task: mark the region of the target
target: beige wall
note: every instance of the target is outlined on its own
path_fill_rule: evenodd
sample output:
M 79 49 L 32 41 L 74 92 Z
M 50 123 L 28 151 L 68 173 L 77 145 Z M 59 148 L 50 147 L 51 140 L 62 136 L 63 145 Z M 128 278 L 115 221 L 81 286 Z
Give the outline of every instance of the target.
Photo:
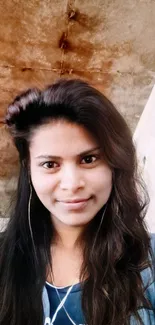
M 55 0 L 51 1 L 47 0 L 6 0 L 0 2 L 0 198 L 0 216 L 7 216 L 9 201 L 14 190 L 18 173 L 18 156 L 3 125 L 3 120 L 8 104 L 18 92 L 32 86 L 42 87 L 60 77 L 79 77 L 87 80 L 110 97 L 119 110 L 125 117 L 133 132 L 138 122 L 154 83 L 155 73 L 155 44 L 154 40 L 155 30 L 155 0 L 134 0 L 130 1 L 118 0 L 88 0 Z

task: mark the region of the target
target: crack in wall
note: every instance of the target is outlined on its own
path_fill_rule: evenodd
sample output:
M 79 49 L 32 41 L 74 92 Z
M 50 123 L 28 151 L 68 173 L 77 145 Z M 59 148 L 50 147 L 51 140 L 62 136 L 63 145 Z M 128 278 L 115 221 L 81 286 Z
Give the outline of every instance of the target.
M 21 72 L 32 71 L 48 71 L 60 73 L 61 71 L 61 67 L 59 68 L 42 68 L 36 67 L 38 68 L 21 66 L 0 65 L 0 69 L 15 69 L 23 71 Z M 92 73 L 101 73 L 103 74 L 108 73 L 113 74 L 124 75 L 124 74 L 133 76 L 137 75 L 141 74 L 138 72 L 130 71 L 123 71 L 115 70 L 111 69 L 110 73 L 108 69 L 103 71 L 102 68 L 98 68 L 92 69 L 94 68 L 88 68 L 90 69 L 84 68 L 86 69 L 78 69 L 79 72 L 84 72 L 84 71 Z M 69 70 L 73 70 L 71 71 L 74 72 L 74 69 L 67 69 Z M 140 73 L 143 74 L 144 74 L 144 72 Z M 66 68 L 65 71 L 67 71 L 67 70 Z M 1 90 L 3 90 L 2 87 Z M 1 80 L 1 75 L 0 78 Z
M 62 50 L 62 53 L 60 63 L 60 71 L 59 76 L 61 77 L 64 73 L 64 62 L 66 50 L 68 47 L 69 42 L 68 41 L 69 29 L 71 20 L 75 17 L 76 12 L 74 8 L 73 7 L 75 3 L 75 0 L 68 0 L 67 5 L 66 13 L 67 15 L 67 22 L 66 31 L 64 32 L 63 33 L 59 41 L 59 46 Z M 72 69 L 71 68 L 69 74 L 73 73 L 72 72 Z
M 0 65 L 0 70 L 1 68 L 6 69 L 15 69 L 23 71 L 21 72 L 30 71 L 45 71 L 60 72 L 61 70 L 61 68 L 38 68 L 26 67 L 14 66 L 4 65 L 6 66 Z M 80 72 L 89 71 L 91 73 L 96 73 L 94 72 L 101 73 L 107 73 L 106 69 L 104 72 L 103 72 L 101 68 L 97 68 L 93 69 L 94 68 L 89 69 L 85 68 L 86 69 L 81 69 L 77 70 Z M 71 72 L 74 72 L 74 69 L 69 69 L 73 71 Z M 115 72 L 120 73 L 119 71 L 114 71 L 115 74 Z

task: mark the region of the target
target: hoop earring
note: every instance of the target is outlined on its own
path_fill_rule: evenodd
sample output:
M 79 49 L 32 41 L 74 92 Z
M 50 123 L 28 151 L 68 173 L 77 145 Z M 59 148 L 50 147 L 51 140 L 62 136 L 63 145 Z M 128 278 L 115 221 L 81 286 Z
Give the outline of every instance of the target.
M 32 242 L 32 244 L 36 260 L 38 262 L 37 254 L 35 246 L 34 241 L 33 233 L 31 223 L 31 208 L 32 192 L 32 186 L 30 181 L 29 179 L 30 193 L 30 194 L 28 202 L 28 221 L 30 233 L 31 238 Z
M 92 248 L 93 250 L 96 243 L 97 237 L 101 227 L 105 214 L 105 213 L 107 209 L 108 202 L 107 202 L 104 209 L 101 219 L 99 226 L 97 230 L 96 237 L 95 235 L 94 242 Z

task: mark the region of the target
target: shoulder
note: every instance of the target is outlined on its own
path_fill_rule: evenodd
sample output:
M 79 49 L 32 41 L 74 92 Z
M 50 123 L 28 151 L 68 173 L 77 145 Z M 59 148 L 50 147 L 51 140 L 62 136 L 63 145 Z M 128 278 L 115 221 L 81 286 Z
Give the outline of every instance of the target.
M 43 289 L 42 296 L 43 309 L 44 313 L 44 321 L 45 323 L 45 319 L 46 319 L 50 317 L 50 304 L 48 295 L 46 287 L 46 284 Z
M 153 253 L 154 253 L 154 257 L 155 255 L 155 233 L 151 233 L 153 234 L 150 234 L 150 241 Z
M 155 281 L 155 234 L 150 234 L 150 245 L 152 252 L 152 256 L 150 256 L 151 267 L 153 268 L 148 268 L 144 269 L 141 273 L 142 277 L 143 280 L 145 285 L 147 285 L 147 283 L 150 279 L 151 283 Z
M 152 268 L 148 268 L 144 269 L 141 273 L 141 278 L 142 276 L 143 283 L 145 290 L 145 294 L 148 299 L 151 303 L 154 309 L 155 307 L 155 234 L 150 234 L 150 242 L 152 250 L 152 255 L 151 264 Z
M 152 307 L 150 309 L 143 307 L 142 307 L 138 309 L 138 313 L 142 320 L 144 325 L 155 325 L 155 234 L 150 234 L 150 245 L 152 249 L 152 256 L 151 263 L 152 268 L 148 268 L 144 269 L 141 273 L 142 281 L 143 281 L 144 293 L 145 296 L 151 304 Z M 137 321 L 133 315 L 132 315 L 130 319 L 130 324 L 133 325 L 137 325 Z

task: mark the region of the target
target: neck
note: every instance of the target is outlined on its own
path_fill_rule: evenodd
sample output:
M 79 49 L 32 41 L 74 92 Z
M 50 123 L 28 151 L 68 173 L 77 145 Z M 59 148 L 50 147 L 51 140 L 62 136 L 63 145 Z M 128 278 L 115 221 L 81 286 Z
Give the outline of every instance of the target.
M 73 250 L 78 248 L 81 246 L 80 242 L 80 238 L 83 231 L 83 227 L 76 226 L 76 227 L 62 224 L 54 223 L 55 233 L 55 237 L 53 242 L 54 246 L 58 246 L 67 250 Z
M 59 222 L 59 220 L 54 223 L 52 219 L 52 223 L 55 231 L 55 235 L 52 241 L 51 249 L 52 271 L 50 267 L 49 267 L 47 279 L 48 279 L 48 282 L 55 283 L 56 286 L 64 286 L 69 285 L 80 282 L 80 277 L 81 269 L 83 262 L 83 248 L 84 250 L 83 240 L 81 239 L 81 235 L 83 231 L 83 227 L 76 227 L 64 225 L 64 224 Z M 63 269 L 62 267 L 63 264 Z M 52 273 L 52 278 L 51 276 Z

